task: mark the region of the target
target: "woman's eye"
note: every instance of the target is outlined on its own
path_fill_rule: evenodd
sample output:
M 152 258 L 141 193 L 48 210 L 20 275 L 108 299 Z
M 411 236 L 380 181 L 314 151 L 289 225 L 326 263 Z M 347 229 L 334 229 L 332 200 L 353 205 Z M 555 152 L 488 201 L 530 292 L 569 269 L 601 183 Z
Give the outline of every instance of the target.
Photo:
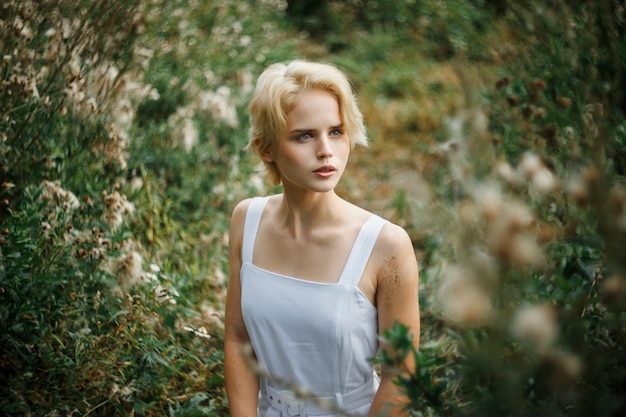
M 297 140 L 302 141 L 307 140 L 311 138 L 311 134 L 309 133 L 302 133 L 296 137 Z
M 342 131 L 338 129 L 335 129 L 330 132 L 331 137 L 332 136 L 338 136 L 342 135 L 343 132 Z

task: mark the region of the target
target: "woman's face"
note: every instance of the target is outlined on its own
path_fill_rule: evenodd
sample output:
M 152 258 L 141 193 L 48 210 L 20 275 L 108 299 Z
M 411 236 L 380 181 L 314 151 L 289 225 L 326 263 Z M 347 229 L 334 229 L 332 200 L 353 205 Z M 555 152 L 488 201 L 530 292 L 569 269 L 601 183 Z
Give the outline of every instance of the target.
M 344 172 L 350 152 L 350 143 L 343 126 L 339 112 L 339 107 L 336 99 L 331 93 L 318 89 L 303 93 L 298 99 L 295 106 L 287 115 L 286 128 L 280 135 L 277 146 L 274 151 L 263 155 L 263 159 L 267 162 L 273 162 L 280 173 L 284 189 L 292 187 L 319 192 L 325 192 L 333 190 Z

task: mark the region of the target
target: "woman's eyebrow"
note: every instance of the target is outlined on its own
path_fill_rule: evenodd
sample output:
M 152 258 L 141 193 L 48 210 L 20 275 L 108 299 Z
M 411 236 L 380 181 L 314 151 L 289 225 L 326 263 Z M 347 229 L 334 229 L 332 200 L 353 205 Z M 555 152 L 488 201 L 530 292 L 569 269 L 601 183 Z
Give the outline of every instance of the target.
M 289 131 L 290 134 L 301 133 L 308 133 L 313 132 L 317 129 L 309 128 L 299 128 Z M 344 127 L 343 123 L 337 125 L 329 127 L 329 130 L 343 129 Z

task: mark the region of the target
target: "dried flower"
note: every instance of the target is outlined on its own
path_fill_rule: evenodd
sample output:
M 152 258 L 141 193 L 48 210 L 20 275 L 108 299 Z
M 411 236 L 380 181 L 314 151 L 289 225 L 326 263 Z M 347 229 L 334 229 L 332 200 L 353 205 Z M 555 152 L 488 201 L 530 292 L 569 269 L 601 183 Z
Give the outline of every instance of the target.
M 222 267 L 218 266 L 216 266 L 214 272 L 214 274 L 215 282 L 221 285 L 225 284 L 227 279 L 227 276 Z
M 24 93 L 26 94 L 28 98 L 32 97 L 38 99 L 40 98 L 39 92 L 35 81 L 33 78 L 28 78 L 25 83 L 24 89 Z
M 549 352 L 558 337 L 558 327 L 556 321 L 556 311 L 552 306 L 543 304 L 544 305 L 533 305 L 524 307 L 517 311 L 513 319 L 511 327 L 511 331 L 514 336 L 530 344 L 539 354 L 545 354 Z
M 35 9 L 32 1 L 29 0 L 25 1 L 21 4 L 21 15 L 26 18 L 30 18 L 33 14 Z
M 155 295 L 158 302 L 162 304 L 168 302 L 171 304 L 176 304 L 177 302 L 174 297 L 178 297 L 179 293 L 172 287 L 166 287 L 160 283 L 157 283 L 153 289 Z
M 138 63 L 145 69 L 147 68 L 150 62 L 150 61 L 154 55 L 154 50 L 143 47 L 137 47 L 134 51 L 134 56 Z
M 117 191 L 115 191 L 110 194 L 103 192 L 103 200 L 105 205 L 105 209 L 103 215 L 104 219 L 111 228 L 115 230 L 123 223 L 123 216 L 127 214 L 132 214 L 135 209 L 135 205 L 128 201 L 126 195 L 122 195 Z
M 44 59 L 49 62 L 53 62 L 60 58 L 66 57 L 67 51 L 67 47 L 64 41 L 60 32 L 53 28 L 51 28 L 46 32 L 47 42 L 45 51 L 43 55 Z
M 129 187 L 132 192 L 137 191 L 143 188 L 144 184 L 143 180 L 141 177 L 137 176 L 133 176 L 130 181 L 129 183 Z
M 532 81 L 531 82 L 529 86 L 530 91 L 534 93 L 537 93 L 543 90 L 547 87 L 547 83 L 544 80 L 537 78 Z
M 567 181 L 565 186 L 565 190 L 568 195 L 578 204 L 587 204 L 589 201 L 589 190 L 586 182 L 581 175 L 572 175 Z
M 197 336 L 203 338 L 209 339 L 211 336 L 208 332 L 208 330 L 203 326 L 202 326 L 197 329 L 192 328 L 194 327 L 189 326 L 185 326 L 182 328 L 186 331 L 193 333 Z
M 531 232 L 530 227 L 535 221 L 532 211 L 526 205 L 511 199 L 506 199 L 501 195 L 495 186 L 483 186 L 476 190 L 474 198 L 476 204 L 480 207 L 486 221 L 486 240 L 493 254 L 502 262 L 520 267 L 534 265 L 539 265 L 544 261 L 543 252 L 539 246 L 536 238 Z
M 439 289 L 439 295 L 444 315 L 450 320 L 462 326 L 476 326 L 486 323 L 492 315 L 492 306 L 489 297 L 477 284 L 471 270 L 462 268 L 459 266 L 449 266 L 443 276 L 442 284 Z
M 504 199 L 498 186 L 494 184 L 485 183 L 475 188 L 473 198 L 488 223 L 493 223 L 501 216 Z
M 128 145 L 128 139 L 126 133 L 113 124 L 108 124 L 106 127 L 109 137 L 107 141 L 97 143 L 94 147 L 95 152 L 103 153 L 107 161 L 117 164 L 120 168 L 125 169 L 127 166 L 127 154 L 126 149 Z
M 120 257 L 113 260 L 104 269 L 116 276 L 118 282 L 123 291 L 127 291 L 132 287 L 141 282 L 143 271 L 142 267 L 143 263 L 143 258 L 136 250 L 131 250 Z
M 26 23 L 19 17 L 15 17 L 13 27 L 17 31 L 19 36 L 27 43 L 33 40 L 33 34 L 32 30 L 28 24 Z
M 208 111 L 215 120 L 220 121 L 231 127 L 237 127 L 239 123 L 235 105 L 231 98 L 230 88 L 221 85 L 215 92 L 211 91 L 205 91 L 200 94 L 200 102 L 199 106 L 201 110 Z
M 544 165 L 541 159 L 538 155 L 530 151 L 523 154 L 518 164 L 518 170 L 527 178 L 532 178 L 534 174 L 544 167 Z
M 565 376 L 571 379 L 576 379 L 580 374 L 582 370 L 583 366 L 582 362 L 579 357 L 574 355 L 568 354 L 561 352 L 556 352 L 550 355 L 550 359 L 558 366 Z
M 88 110 L 89 113 L 96 113 L 98 109 L 98 106 L 95 98 L 93 97 L 89 97 L 86 102 L 86 106 Z
M 202 314 L 201 317 L 201 321 L 209 325 L 213 329 L 219 330 L 219 331 L 223 330 L 224 324 L 223 316 L 222 312 L 216 310 L 214 305 L 208 303 L 204 303 L 200 308 Z
M 539 118 L 544 118 L 546 114 L 546 110 L 542 107 L 536 107 L 532 109 L 533 111 L 533 115 Z
M 511 78 L 507 76 L 500 79 L 496 82 L 495 86 L 498 90 L 511 84 Z
M 532 175 L 531 180 L 531 184 L 534 190 L 544 195 L 554 191 L 558 189 L 559 183 L 553 174 L 549 169 L 545 167 L 541 167 Z
M 539 246 L 536 238 L 527 234 L 517 234 L 501 242 L 499 254 L 510 263 L 516 267 L 533 266 L 541 265 L 545 260 L 544 254 L 542 250 Z
M 507 202 L 506 211 L 504 218 L 504 222 L 506 225 L 505 230 L 514 233 L 523 232 L 534 220 L 534 216 L 528 206 L 512 201 L 514 202 Z
M 184 120 L 182 132 L 183 138 L 183 146 L 185 151 L 189 153 L 198 142 L 199 132 L 195 127 L 191 119 L 188 118 Z
M 519 96 L 515 95 L 508 95 L 506 99 L 509 105 L 513 107 L 517 106 L 518 105 L 520 101 Z
M 566 97 L 558 97 L 557 99 L 557 103 L 563 108 L 567 108 L 571 106 L 572 102 L 572 101 L 570 98 Z
M 623 277 L 616 273 L 610 276 L 602 282 L 602 285 L 600 289 L 602 296 L 607 300 L 613 300 L 618 298 L 624 294 L 626 287 L 626 283 Z
M 105 252 L 102 248 L 92 248 L 89 253 L 89 255 L 92 259 L 97 260 L 103 259 L 106 257 Z
M 153 290 L 158 302 L 163 303 L 167 302 L 171 300 L 168 289 L 160 284 L 161 283 L 157 283 Z
M 132 399 L 132 395 L 137 389 L 132 386 L 132 382 L 130 385 L 120 388 L 118 384 L 114 383 L 111 387 L 110 398 L 120 398 L 125 401 L 129 401 Z
M 507 161 L 497 161 L 495 168 L 496 173 L 506 182 L 510 185 L 516 186 L 521 184 L 522 180 L 521 176 L 515 170 Z
M 59 180 L 53 181 L 44 180 L 42 184 L 43 188 L 42 197 L 47 200 L 48 200 L 51 205 L 55 205 L 59 207 L 62 207 L 66 210 L 72 210 L 77 209 L 80 205 L 78 198 L 71 192 L 61 188 Z
M 602 120 L 604 116 L 604 110 L 602 105 L 598 103 L 594 104 L 589 104 L 585 106 L 585 110 L 583 114 L 583 120 L 591 137 L 595 139 L 599 135 L 598 121 Z

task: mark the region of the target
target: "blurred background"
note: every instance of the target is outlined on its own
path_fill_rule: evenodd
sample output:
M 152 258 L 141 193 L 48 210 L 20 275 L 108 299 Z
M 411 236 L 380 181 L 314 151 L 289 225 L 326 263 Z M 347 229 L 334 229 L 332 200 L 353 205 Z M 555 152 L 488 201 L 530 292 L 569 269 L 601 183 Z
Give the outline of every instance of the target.
M 270 63 L 302 58 L 334 63 L 351 78 L 368 127 L 371 146 L 356 149 L 338 191 L 346 198 L 407 228 L 420 263 L 421 350 L 412 352 L 406 330 L 400 325 L 385 335 L 399 352 L 417 357 L 418 370 L 398 383 L 411 398 L 409 416 L 621 416 L 626 406 L 626 182 L 626 15 L 623 1 L 353 0 L 340 1 L 212 0 L 4 0 L 0 8 L 0 414 L 7 416 L 229 416 L 223 377 L 223 312 L 225 298 L 229 217 L 234 204 L 246 197 L 277 192 L 255 170 L 256 161 L 247 151 L 247 108 L 256 77 Z

